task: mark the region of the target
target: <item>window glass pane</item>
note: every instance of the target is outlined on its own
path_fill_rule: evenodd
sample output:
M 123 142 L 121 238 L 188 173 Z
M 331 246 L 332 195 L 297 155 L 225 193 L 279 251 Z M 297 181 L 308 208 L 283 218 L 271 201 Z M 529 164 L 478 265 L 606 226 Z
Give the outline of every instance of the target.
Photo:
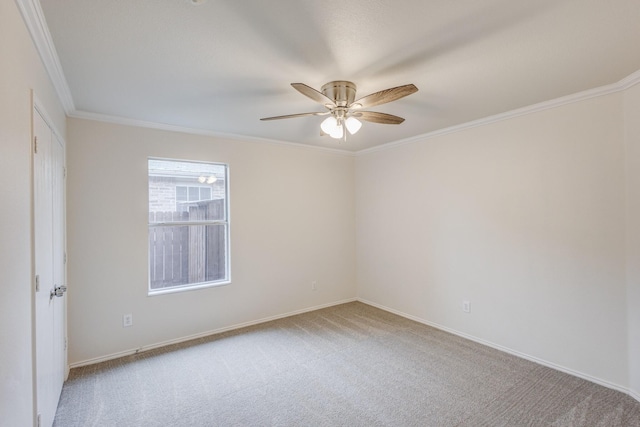
M 183 186 L 176 186 L 176 201 L 181 202 L 187 201 L 187 187 Z
M 199 192 L 199 188 L 197 187 L 189 187 L 188 196 L 188 201 L 199 201 L 200 199 Z
M 150 222 L 193 221 L 226 220 L 226 182 L 227 178 L 226 165 L 178 161 L 149 159 L 149 202 Z
M 226 239 L 227 225 L 191 225 L 187 226 L 158 226 L 149 228 L 150 289 L 157 290 L 207 282 L 227 280 L 227 244 Z
M 201 187 L 200 190 L 200 200 L 211 200 L 211 188 L 207 187 Z

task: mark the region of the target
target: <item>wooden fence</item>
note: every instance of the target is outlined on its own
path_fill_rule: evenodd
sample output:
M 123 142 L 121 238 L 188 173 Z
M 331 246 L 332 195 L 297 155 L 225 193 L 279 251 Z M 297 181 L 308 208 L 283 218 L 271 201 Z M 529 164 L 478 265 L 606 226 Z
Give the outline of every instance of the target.
M 149 228 L 150 285 L 152 289 L 157 289 L 195 283 L 214 281 L 224 279 L 226 274 L 225 261 L 226 254 L 225 225 L 184 225 L 174 226 L 168 225 Z M 224 219 L 224 200 L 219 199 L 190 204 L 187 212 L 160 212 L 150 213 L 149 222 L 200 221 L 208 219 Z

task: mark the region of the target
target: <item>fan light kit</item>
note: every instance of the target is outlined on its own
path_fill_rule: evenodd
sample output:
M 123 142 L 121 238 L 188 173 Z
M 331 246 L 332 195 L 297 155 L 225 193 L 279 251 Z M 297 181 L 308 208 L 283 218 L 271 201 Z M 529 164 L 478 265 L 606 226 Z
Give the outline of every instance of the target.
M 356 85 L 348 81 L 332 81 L 322 86 L 320 92 L 302 83 L 292 83 L 291 85 L 302 94 L 323 105 L 328 110 L 323 112 L 313 112 L 263 118 L 262 121 L 311 116 L 329 116 L 320 125 L 322 135 L 328 135 L 333 138 L 346 140 L 347 133 L 352 135 L 358 132 L 362 125 L 361 120 L 383 124 L 399 124 L 403 122 L 404 118 L 384 113 L 369 111 L 363 111 L 362 109 L 394 101 L 416 92 L 418 88 L 412 84 L 392 88 L 373 93 L 355 101 Z
M 198 182 L 202 184 L 207 183 L 207 184 L 211 184 L 217 181 L 217 179 L 214 175 L 208 177 L 204 176 L 200 176 L 198 179 Z

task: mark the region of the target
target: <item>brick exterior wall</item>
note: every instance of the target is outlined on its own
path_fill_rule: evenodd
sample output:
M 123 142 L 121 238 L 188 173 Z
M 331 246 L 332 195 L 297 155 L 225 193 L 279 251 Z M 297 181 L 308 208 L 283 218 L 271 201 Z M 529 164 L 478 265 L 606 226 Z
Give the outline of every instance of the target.
M 189 178 L 185 179 L 169 177 L 151 176 L 149 179 L 149 212 L 163 212 L 176 211 L 176 187 L 180 186 L 193 187 L 203 187 L 211 189 L 211 199 L 223 199 L 225 195 L 225 181 L 219 178 L 212 184 L 200 184 L 197 179 Z
M 157 160 L 149 160 L 150 175 L 149 180 L 149 212 L 176 212 L 176 187 L 206 188 L 210 189 L 211 200 L 221 199 L 225 198 L 225 165 L 192 162 Z M 199 176 L 207 178 L 211 176 L 217 177 L 213 184 L 202 183 L 198 181 Z M 179 175 L 177 177 L 167 175 Z

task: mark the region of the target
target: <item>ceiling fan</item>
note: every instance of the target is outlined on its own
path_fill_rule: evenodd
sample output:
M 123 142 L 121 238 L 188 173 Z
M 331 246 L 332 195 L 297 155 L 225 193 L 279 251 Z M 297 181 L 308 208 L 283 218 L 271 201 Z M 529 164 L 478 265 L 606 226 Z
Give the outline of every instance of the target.
M 323 105 L 328 111 L 302 113 L 264 118 L 259 119 L 264 121 L 311 116 L 329 116 L 321 124 L 321 134 L 337 139 L 343 138 L 346 142 L 347 132 L 353 135 L 359 130 L 362 124 L 359 120 L 383 124 L 399 124 L 403 122 L 404 118 L 389 114 L 371 111 L 364 111 L 363 109 L 394 101 L 419 91 L 415 85 L 409 84 L 379 91 L 355 100 L 356 90 L 356 85 L 348 81 L 332 81 L 322 86 L 320 92 L 302 83 L 292 83 L 291 85 L 302 94 Z

